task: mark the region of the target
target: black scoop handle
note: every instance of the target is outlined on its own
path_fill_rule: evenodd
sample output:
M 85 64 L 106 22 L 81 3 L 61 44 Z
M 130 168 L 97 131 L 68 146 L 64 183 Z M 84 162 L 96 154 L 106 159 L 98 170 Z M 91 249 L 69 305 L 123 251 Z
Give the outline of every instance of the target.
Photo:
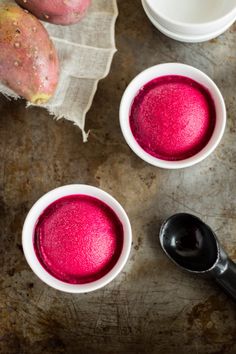
M 218 264 L 218 269 L 217 274 L 214 274 L 214 276 L 216 281 L 225 291 L 228 294 L 236 301 L 236 265 L 232 260 L 228 258 L 223 264 L 219 265 Z

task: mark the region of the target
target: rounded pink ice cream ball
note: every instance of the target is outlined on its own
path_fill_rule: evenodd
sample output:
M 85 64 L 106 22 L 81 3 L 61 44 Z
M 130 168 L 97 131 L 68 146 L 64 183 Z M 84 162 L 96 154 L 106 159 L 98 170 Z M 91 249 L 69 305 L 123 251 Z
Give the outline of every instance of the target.
M 179 160 L 187 158 L 199 152 L 208 142 L 213 132 L 215 124 L 215 106 L 209 92 L 202 86 L 196 82 L 188 78 L 177 76 L 168 76 L 156 79 L 147 84 L 138 94 L 135 99 L 131 111 L 130 122 L 132 131 L 136 140 L 145 151 L 154 156 L 166 160 Z
M 30 0 L 15 0 L 18 4 L 32 13 L 37 17 L 42 20 L 55 24 L 66 25 L 73 24 L 79 22 L 84 16 L 87 10 L 91 3 L 91 0 Z
M 88 283 L 101 278 L 111 270 L 120 256 L 123 245 L 123 227 L 119 219 L 110 207 L 98 199 L 84 195 L 75 195 L 61 198 L 49 206 L 40 217 L 35 229 L 35 250 L 41 263 L 52 275 L 61 280 L 71 284 Z

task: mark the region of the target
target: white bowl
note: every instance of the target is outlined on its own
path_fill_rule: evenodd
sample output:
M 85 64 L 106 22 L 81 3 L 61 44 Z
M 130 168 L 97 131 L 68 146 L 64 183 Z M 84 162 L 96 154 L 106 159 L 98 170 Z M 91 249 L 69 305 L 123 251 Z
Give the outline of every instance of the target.
M 227 27 L 228 24 L 235 20 L 236 14 L 236 0 L 157 0 L 145 0 L 145 2 L 148 7 L 150 13 L 155 20 L 161 25 L 168 30 L 175 33 L 175 32 L 189 35 L 204 35 L 214 32 L 219 31 L 223 28 Z
M 122 132 L 127 143 L 134 152 L 142 159 L 148 163 L 155 166 L 168 169 L 176 169 L 188 167 L 200 162 L 210 155 L 215 149 L 219 143 L 224 133 L 226 122 L 226 110 L 224 100 L 221 93 L 215 83 L 205 74 L 201 71 L 191 66 L 178 63 L 167 63 L 165 64 L 161 64 L 148 68 L 133 79 L 126 89 L 123 95 L 120 106 L 120 123 Z M 192 79 L 199 83 L 208 89 L 214 101 L 216 110 L 216 122 L 214 131 L 210 140 L 208 143 L 200 152 L 193 156 L 184 160 L 176 161 L 168 161 L 159 159 L 151 155 L 144 150 L 142 148 L 135 139 L 131 130 L 130 123 L 130 112 L 133 101 L 141 88 L 146 84 L 155 78 L 166 75 L 181 75 Z
M 132 238 L 132 234 L 131 227 L 128 216 L 122 207 L 111 195 L 100 189 L 92 186 L 76 184 L 74 185 L 68 185 L 57 188 L 49 192 L 40 198 L 32 207 L 27 216 L 23 227 L 22 238 L 23 249 L 27 262 L 33 271 L 43 282 L 56 289 L 70 293 L 85 293 L 93 291 L 102 287 L 109 283 L 120 273 L 127 261 L 130 253 Z M 114 267 L 103 277 L 96 281 L 84 284 L 70 284 L 59 280 L 54 277 L 45 270 L 39 261 L 35 253 L 33 241 L 34 239 L 34 231 L 37 220 L 44 210 L 52 203 L 60 198 L 75 194 L 80 194 L 92 196 L 106 203 L 116 214 L 123 225 L 124 235 L 123 249 L 119 258 Z
M 181 34 L 183 33 L 172 32 L 166 28 L 161 25 L 152 15 L 145 1 L 146 0 L 142 0 L 142 4 L 145 12 L 151 23 L 161 32 L 168 37 L 181 42 L 192 43 L 198 43 L 207 41 L 217 37 L 226 31 L 235 21 L 235 17 L 234 16 L 233 20 L 224 27 L 219 29 L 219 30 L 206 34 L 199 35 Z

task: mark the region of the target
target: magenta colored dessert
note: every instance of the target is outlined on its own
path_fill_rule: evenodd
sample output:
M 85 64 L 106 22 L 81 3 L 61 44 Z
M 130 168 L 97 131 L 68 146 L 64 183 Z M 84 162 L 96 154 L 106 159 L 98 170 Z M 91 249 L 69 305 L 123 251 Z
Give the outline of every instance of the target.
M 42 266 L 52 275 L 58 279 L 71 284 L 82 284 L 91 282 L 99 279 L 109 272 L 115 265 L 120 257 L 123 245 L 123 227 L 120 220 L 112 209 L 102 201 L 90 196 L 84 195 L 70 195 L 62 198 L 49 205 L 41 215 L 38 220 L 35 228 L 34 243 L 35 251 Z
M 170 75 L 157 78 L 149 82 L 139 91 L 132 104 L 130 115 L 130 126 L 135 139 L 142 148 L 149 154 L 162 160 L 173 161 L 183 160 L 193 156 L 202 150 L 207 144 L 212 136 L 215 127 L 216 117 L 216 111 L 214 102 L 208 90 L 200 84 L 189 78 L 176 75 Z

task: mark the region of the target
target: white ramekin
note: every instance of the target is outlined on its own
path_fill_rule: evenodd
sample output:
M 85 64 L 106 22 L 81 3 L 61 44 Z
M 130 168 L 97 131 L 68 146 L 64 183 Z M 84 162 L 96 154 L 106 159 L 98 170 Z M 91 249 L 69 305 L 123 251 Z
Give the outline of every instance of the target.
M 221 93 L 215 83 L 203 72 L 191 66 L 179 63 L 168 63 L 164 64 L 161 64 L 148 68 L 133 79 L 126 89 L 123 95 L 120 106 L 120 124 L 123 135 L 127 143 L 134 152 L 142 159 L 148 163 L 155 166 L 168 169 L 176 169 L 188 167 L 200 162 L 210 155 L 215 149 L 221 140 L 225 129 L 226 121 L 226 110 L 224 100 Z M 187 159 L 178 161 L 168 161 L 159 159 L 147 153 L 136 141 L 132 133 L 130 125 L 130 112 L 133 101 L 135 97 L 141 88 L 150 81 L 155 78 L 166 75 L 181 75 L 192 79 L 204 86 L 210 93 L 214 101 L 216 110 L 216 123 L 214 131 L 210 140 L 206 146 L 197 154 Z
M 229 0 L 225 1 L 219 0 L 214 2 L 214 8 L 211 0 L 181 0 L 180 2 L 175 0 L 163 0 L 159 1 L 153 0 L 143 0 L 147 7 L 149 13 L 159 24 L 171 32 L 181 34 L 198 36 L 205 35 L 215 32 L 217 32 L 226 27 L 236 19 L 236 0 Z M 181 21 L 174 18 L 175 14 L 179 14 L 183 14 L 184 17 Z M 196 14 L 198 14 L 198 20 L 196 20 Z M 190 15 L 194 13 L 194 18 Z
M 98 289 L 108 284 L 121 272 L 127 261 L 130 253 L 132 238 L 132 233 L 129 219 L 126 213 L 122 207 L 111 195 L 100 189 L 93 186 L 78 184 L 59 187 L 49 192 L 40 198 L 33 206 L 26 217 L 22 234 L 22 242 L 24 254 L 29 265 L 35 274 L 44 282 L 50 286 L 61 291 L 72 293 L 87 293 Z M 117 262 L 110 272 L 98 280 L 85 284 L 71 284 L 58 280 L 47 272 L 40 263 L 35 253 L 33 241 L 34 239 L 34 231 L 37 220 L 44 210 L 52 203 L 60 198 L 75 194 L 80 194 L 92 196 L 104 202 L 114 211 L 123 225 L 124 235 L 123 249 Z
M 204 34 L 197 35 L 187 34 L 180 33 L 176 31 L 171 31 L 165 27 L 154 18 L 153 15 L 148 8 L 146 3 L 145 0 L 142 0 L 143 7 L 146 14 L 152 24 L 161 32 L 165 35 L 170 38 L 181 42 L 192 43 L 198 43 L 208 41 L 217 37 L 226 31 L 235 21 L 235 17 L 223 27 L 222 27 L 215 31 Z

